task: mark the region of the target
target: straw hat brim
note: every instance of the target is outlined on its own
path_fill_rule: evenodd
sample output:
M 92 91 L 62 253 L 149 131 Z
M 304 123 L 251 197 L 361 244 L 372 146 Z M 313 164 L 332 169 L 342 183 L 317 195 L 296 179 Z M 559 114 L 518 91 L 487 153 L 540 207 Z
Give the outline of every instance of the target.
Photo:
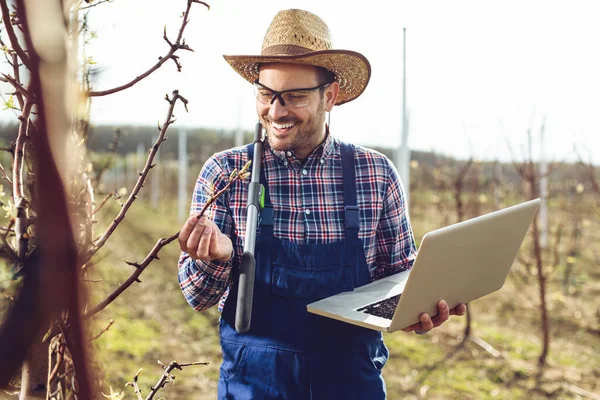
M 363 55 L 357 52 L 346 50 L 320 50 L 297 55 L 224 55 L 225 60 L 230 64 L 232 68 L 250 83 L 254 83 L 259 77 L 259 63 L 287 63 L 311 65 L 321 67 L 335 74 L 340 87 L 336 105 L 340 105 L 353 100 L 363 93 L 370 79 L 371 71 L 370 63 Z

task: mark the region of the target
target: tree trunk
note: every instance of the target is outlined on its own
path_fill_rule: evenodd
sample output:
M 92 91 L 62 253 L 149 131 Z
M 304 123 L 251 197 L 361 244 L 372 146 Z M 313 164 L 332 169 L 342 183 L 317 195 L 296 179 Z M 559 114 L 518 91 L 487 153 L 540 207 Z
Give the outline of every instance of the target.
M 47 390 L 48 368 L 48 343 L 42 343 L 42 334 L 35 339 L 29 351 L 29 354 L 22 367 L 21 378 L 21 388 L 19 400 L 34 399 L 46 399 Z

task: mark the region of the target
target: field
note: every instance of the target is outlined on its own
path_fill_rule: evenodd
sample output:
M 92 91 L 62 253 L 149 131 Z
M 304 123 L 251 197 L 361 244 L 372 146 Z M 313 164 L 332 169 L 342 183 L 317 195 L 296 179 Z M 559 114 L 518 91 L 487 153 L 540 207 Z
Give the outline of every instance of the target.
M 537 360 L 541 350 L 541 335 L 538 288 L 534 267 L 530 271 L 521 263 L 515 263 L 507 284 L 499 291 L 469 305 L 472 318 L 472 340 L 461 342 L 466 319 L 456 317 L 434 332 L 421 336 L 401 332 L 387 335 L 386 342 L 392 355 L 384 370 L 390 399 L 494 399 L 545 398 L 568 399 L 598 398 L 600 390 L 600 318 L 597 299 L 600 292 L 600 271 L 596 253 L 600 240 L 596 233 L 600 228 L 592 202 L 583 201 L 582 240 L 585 245 L 575 261 L 564 256 L 554 265 L 554 252 L 550 249 L 543 255 L 548 261 L 548 302 L 551 331 L 550 354 L 540 384 L 536 386 Z M 191 366 L 175 372 L 175 383 L 160 391 L 161 395 L 173 399 L 215 399 L 220 359 L 217 324 L 218 314 L 215 309 L 199 314 L 188 306 L 178 288 L 176 263 L 179 252 L 177 244 L 173 243 L 161 251 L 159 260 L 153 262 L 141 276 L 141 280 L 95 317 L 89 335 L 100 332 L 112 318 L 115 324 L 93 343 L 94 372 L 102 381 L 103 393 L 125 391 L 125 398 L 135 398 L 133 389 L 125 386 L 141 367 L 140 386 L 145 394 L 163 373 L 156 360 L 166 364 L 173 360 L 183 363 L 202 361 L 210 364 Z M 102 281 L 90 283 L 92 303 L 102 298 L 131 274 L 131 267 L 122 262 L 141 260 L 158 240 L 179 230 L 175 208 L 164 204 L 154 211 L 145 200 L 136 202 L 108 245 L 96 256 L 90 279 Z M 417 240 L 428 230 L 453 220 L 452 204 L 439 205 L 439 198 L 425 192 L 413 194 L 412 221 Z M 551 228 L 567 218 L 563 202 L 550 203 Z M 117 212 L 118 204 L 112 203 L 101 211 L 96 232 L 100 232 Z M 567 252 L 568 236 L 559 247 L 561 254 Z M 527 256 L 531 245 L 529 240 L 520 252 Z

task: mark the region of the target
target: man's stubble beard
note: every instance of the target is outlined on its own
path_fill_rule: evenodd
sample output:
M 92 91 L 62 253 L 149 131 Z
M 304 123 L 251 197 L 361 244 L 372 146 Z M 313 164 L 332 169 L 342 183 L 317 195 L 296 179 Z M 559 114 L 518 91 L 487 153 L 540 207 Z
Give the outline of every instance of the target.
M 324 96 L 321 94 L 317 112 L 315 115 L 316 118 L 309 118 L 308 120 L 302 121 L 300 126 L 292 139 L 291 143 L 287 145 L 278 146 L 278 143 L 274 143 L 273 138 L 269 135 L 267 129 L 267 139 L 271 148 L 278 151 L 288 151 L 288 150 L 296 152 L 300 147 L 309 147 L 312 152 L 325 138 L 320 136 L 324 129 L 325 119 Z M 297 121 L 295 118 L 283 118 L 275 122 L 281 123 Z M 270 122 L 270 120 L 266 117 L 262 118 Z

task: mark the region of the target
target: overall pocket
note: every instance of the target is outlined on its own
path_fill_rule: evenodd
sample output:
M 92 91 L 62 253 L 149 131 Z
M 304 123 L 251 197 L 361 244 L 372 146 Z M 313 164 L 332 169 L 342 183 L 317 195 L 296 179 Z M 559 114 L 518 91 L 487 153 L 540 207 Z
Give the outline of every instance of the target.
M 272 290 L 273 294 L 281 296 L 299 298 L 308 298 L 318 300 L 341 292 L 353 290 L 353 268 L 351 264 L 346 263 L 322 267 L 303 268 L 295 266 L 285 265 L 278 263 L 274 263 L 272 273 Z
M 222 340 L 221 344 L 223 356 L 223 361 L 220 368 L 220 378 L 225 381 L 233 379 L 239 371 L 246 358 L 247 350 L 247 346 L 243 344 Z

